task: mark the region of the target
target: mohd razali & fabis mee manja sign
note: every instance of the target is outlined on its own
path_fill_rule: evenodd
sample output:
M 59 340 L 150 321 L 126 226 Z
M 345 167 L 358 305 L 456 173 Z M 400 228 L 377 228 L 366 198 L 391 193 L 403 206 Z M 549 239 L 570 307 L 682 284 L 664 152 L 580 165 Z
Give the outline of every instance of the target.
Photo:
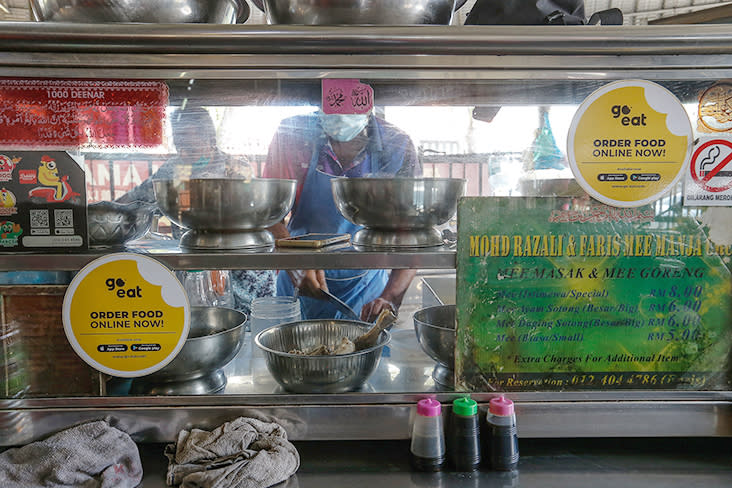
M 703 226 L 679 205 L 656 214 L 652 206 L 617 209 L 589 199 L 573 209 L 567 209 L 569 198 L 540 198 L 479 197 L 461 199 L 458 208 L 456 389 L 487 391 L 602 389 L 687 389 L 702 390 L 730 388 L 728 367 L 732 332 L 730 325 L 730 272 L 724 261 L 729 252 L 709 240 Z

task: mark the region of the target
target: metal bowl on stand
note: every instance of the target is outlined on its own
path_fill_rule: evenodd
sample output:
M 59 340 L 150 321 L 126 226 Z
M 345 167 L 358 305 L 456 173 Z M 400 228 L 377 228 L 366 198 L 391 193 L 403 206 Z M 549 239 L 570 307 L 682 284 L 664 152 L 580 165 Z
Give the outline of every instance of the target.
M 275 239 L 266 228 L 282 220 L 293 206 L 295 195 L 296 181 L 284 179 L 258 179 L 215 178 L 211 179 L 167 180 L 154 180 L 153 184 L 156 200 L 161 211 L 174 223 L 189 230 L 181 237 L 180 244 L 183 248 L 211 250 L 216 249 L 254 249 L 272 246 Z
M 432 178 L 366 177 L 364 178 L 336 178 L 332 180 L 332 188 L 335 204 L 342 215 L 351 222 L 366 227 L 357 232 L 353 237 L 353 245 L 368 248 L 423 248 L 443 245 L 442 235 L 433 227 L 445 223 L 456 213 L 458 198 L 463 195 L 466 183 L 465 179 L 449 178 Z
M 250 10 L 246 0 L 83 0 L 30 0 L 30 7 L 34 20 L 42 22 L 112 23 L 117 22 L 156 23 L 206 23 L 225 24 L 244 23 L 249 16 Z
M 385 330 L 381 332 L 376 345 L 350 354 L 311 356 L 289 353 L 295 349 L 306 351 L 321 345 L 335 345 L 344 337 L 353 340 L 370 329 L 373 324 L 356 321 L 329 319 L 315 319 L 281 324 L 270 327 L 255 336 L 255 343 L 264 353 L 268 369 L 276 381 L 287 391 L 298 393 L 338 393 L 358 390 L 376 370 L 384 347 L 391 339 L 390 333 Z
M 414 313 L 413 318 L 417 340 L 425 353 L 437 362 L 432 374 L 433 379 L 441 386 L 454 387 L 454 369 L 456 325 L 456 305 L 439 305 L 421 309 Z
M 132 383 L 130 390 L 131 394 L 199 394 L 212 393 L 222 390 L 226 384 L 226 377 L 222 369 L 227 364 L 235 357 L 242 345 L 244 328 L 247 318 L 245 314 L 236 310 L 219 307 L 192 307 L 189 334 L 184 346 L 173 360 L 157 372 L 135 379 Z
M 394 25 L 432 24 L 445 25 L 450 24 L 453 12 L 464 4 L 466 0 L 415 0 L 253 0 L 254 4 L 265 12 L 269 24 L 324 25 L 341 25 L 348 24 L 367 25 L 371 24 Z
M 156 206 L 150 203 L 138 201 L 125 204 L 108 201 L 95 202 L 87 206 L 88 233 L 89 243 L 91 248 L 122 248 L 126 242 L 140 238 L 147 233 L 151 225 Z

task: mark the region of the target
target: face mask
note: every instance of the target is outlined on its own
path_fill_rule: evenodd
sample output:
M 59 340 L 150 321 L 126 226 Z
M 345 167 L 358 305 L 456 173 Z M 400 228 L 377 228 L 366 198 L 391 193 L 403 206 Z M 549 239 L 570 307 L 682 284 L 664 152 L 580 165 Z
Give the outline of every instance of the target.
M 368 114 L 323 114 L 322 111 L 319 115 L 321 125 L 325 133 L 334 140 L 341 142 L 346 142 L 353 139 L 364 130 L 368 123 Z

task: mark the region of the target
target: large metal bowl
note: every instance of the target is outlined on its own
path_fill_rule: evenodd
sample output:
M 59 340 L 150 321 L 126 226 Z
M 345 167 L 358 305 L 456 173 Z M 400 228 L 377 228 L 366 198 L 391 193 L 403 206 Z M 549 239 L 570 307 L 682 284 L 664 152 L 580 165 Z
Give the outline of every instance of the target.
M 87 206 L 88 234 L 90 247 L 101 248 L 112 247 L 122 247 L 125 243 L 142 237 L 150 228 L 156 205 L 139 201 L 124 204 L 107 201 L 95 202 Z
M 217 178 L 213 179 L 166 180 L 154 180 L 153 184 L 156 200 L 160 209 L 171 221 L 180 226 L 195 231 L 194 235 L 186 234 L 181 239 L 181 247 L 234 249 L 240 247 L 261 247 L 263 235 L 266 234 L 267 244 L 271 244 L 274 238 L 264 229 L 282 220 L 287 214 L 294 203 L 296 184 L 296 180 L 278 179 L 254 179 Z M 257 235 L 257 241 L 249 246 L 245 236 Z M 262 231 L 257 234 L 249 231 Z
M 184 346 L 173 360 L 161 369 L 140 379 L 148 383 L 194 380 L 222 368 L 233 359 L 241 347 L 243 340 L 243 331 L 247 318 L 245 314 L 236 310 L 219 307 L 192 307 L 189 334 Z
M 326 25 L 351 24 L 381 24 L 394 25 L 435 24 L 448 25 L 456 8 L 456 0 L 292 0 L 254 0 L 254 4 L 263 9 L 270 24 Z
M 449 370 L 454 370 L 454 357 L 456 326 L 456 305 L 439 305 L 421 309 L 414 313 L 413 318 L 417 339 L 424 352 L 434 360 Z
M 250 12 L 249 6 L 245 0 L 83 0 L 30 0 L 31 13 L 36 21 L 47 22 L 107 23 L 122 22 L 153 23 L 208 23 L 225 24 L 242 23 L 246 21 Z
M 273 326 L 259 333 L 255 338 L 255 343 L 264 353 L 268 369 L 276 381 L 286 390 L 297 393 L 336 393 L 357 390 L 364 384 L 377 368 L 383 347 L 390 342 L 391 337 L 388 331 L 383 331 L 380 336 L 377 345 L 351 354 L 327 356 L 305 356 L 288 353 L 293 349 L 309 350 L 322 344 L 329 345 L 338 343 L 344 336 L 352 340 L 367 331 L 373 324 L 355 321 L 328 319 L 319 319 L 294 322 Z
M 367 177 L 363 178 L 335 178 L 331 180 L 334 200 L 338 209 L 344 217 L 353 223 L 373 229 L 386 230 L 399 230 L 422 229 L 445 223 L 456 213 L 458 199 L 464 192 L 466 180 L 454 178 L 410 178 Z

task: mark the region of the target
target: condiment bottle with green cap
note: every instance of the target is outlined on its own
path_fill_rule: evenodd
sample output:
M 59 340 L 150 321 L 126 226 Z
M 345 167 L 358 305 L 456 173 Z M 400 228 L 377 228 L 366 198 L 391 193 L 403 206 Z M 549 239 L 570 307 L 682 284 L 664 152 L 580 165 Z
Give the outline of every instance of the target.
M 487 415 L 487 422 L 490 434 L 489 444 L 490 448 L 490 459 L 492 469 L 502 471 L 510 471 L 515 469 L 519 460 L 519 453 L 516 420 L 513 401 L 502 396 L 492 398 L 489 402 L 489 411 Z
M 454 400 L 452 406 L 452 413 L 449 424 L 447 452 L 451 467 L 456 471 L 463 472 L 470 472 L 478 469 L 481 461 L 478 408 L 477 402 L 468 397 L 462 397 Z
M 441 412 L 441 402 L 428 398 L 420 400 L 417 404 L 417 410 L 412 429 L 410 447 L 412 467 L 418 471 L 441 471 L 445 463 L 445 440 Z

